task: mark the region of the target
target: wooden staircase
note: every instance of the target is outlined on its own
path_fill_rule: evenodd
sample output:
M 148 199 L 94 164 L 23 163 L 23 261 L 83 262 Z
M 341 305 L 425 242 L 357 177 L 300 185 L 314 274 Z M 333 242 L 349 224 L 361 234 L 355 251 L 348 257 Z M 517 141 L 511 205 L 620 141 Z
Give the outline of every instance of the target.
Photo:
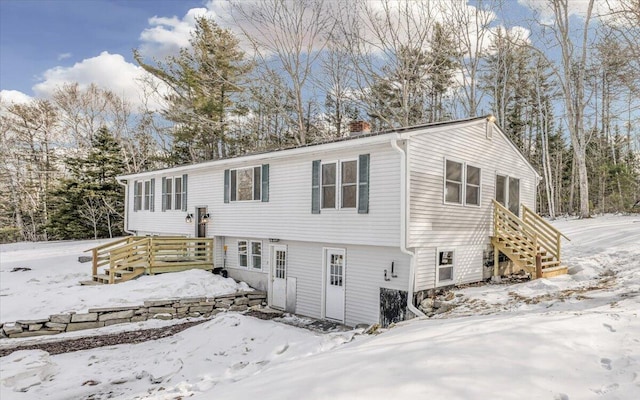
M 516 267 L 529 273 L 533 279 L 542 277 L 547 278 L 567 273 L 567 267 L 561 264 L 561 241 L 562 237 L 569 239 L 554 227 L 526 206 L 522 205 L 523 215 L 522 219 L 493 199 L 494 209 L 494 234 L 491 239 L 494 250 L 494 275 L 498 275 L 498 265 L 499 253 L 502 253 L 510 259 Z
M 151 274 L 182 271 L 195 268 L 209 270 L 213 270 L 213 238 L 191 238 L 168 236 L 129 236 L 85 251 L 92 252 L 92 280 L 80 283 L 85 284 L 111 284 L 125 282 L 145 274 Z M 104 274 L 97 271 L 104 266 Z

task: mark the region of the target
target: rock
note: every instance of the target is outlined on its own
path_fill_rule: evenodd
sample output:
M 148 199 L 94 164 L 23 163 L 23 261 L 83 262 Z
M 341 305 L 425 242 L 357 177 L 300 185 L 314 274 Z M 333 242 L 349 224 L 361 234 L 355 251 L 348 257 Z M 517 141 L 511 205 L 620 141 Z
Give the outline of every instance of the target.
M 9 272 L 23 272 L 30 271 L 33 269 L 26 267 L 15 267 Z
M 165 320 L 169 320 L 173 319 L 173 315 L 172 314 L 164 313 L 158 313 L 160 314 L 156 314 L 151 318 L 156 319 Z
M 124 318 L 120 319 L 113 319 L 107 320 L 104 322 L 106 327 L 107 326 L 118 324 L 127 323 L 131 322 L 131 319 L 127 318 Z
M 172 307 L 149 307 L 149 313 L 152 314 L 173 314 L 176 310 Z
M 21 325 L 16 323 L 5 323 L 2 329 L 5 334 L 9 335 L 14 334 L 21 333 L 23 330 Z
M 90 262 L 94 259 L 93 258 L 92 256 L 79 256 L 78 258 L 78 262 L 83 263 Z
M 70 322 L 71 322 L 71 315 L 69 314 L 58 314 L 56 315 L 51 315 L 49 320 L 53 323 L 66 324 Z
M 179 314 L 185 314 L 189 311 L 190 307 L 186 306 L 176 307 L 176 313 Z
M 135 315 L 139 315 L 148 314 L 149 310 L 148 308 L 144 307 L 135 310 Z
M 215 306 L 217 308 L 229 308 L 232 304 L 232 302 L 230 301 L 216 301 Z
M 87 329 L 92 329 L 102 327 L 106 324 L 104 322 L 96 321 L 89 322 L 81 322 L 73 323 L 73 322 L 67 325 L 67 327 L 66 331 L 69 332 Z
M 178 301 L 182 304 L 189 304 L 202 302 L 206 301 L 206 298 L 202 297 L 190 297 L 186 298 L 183 298 Z
M 122 311 L 137 310 L 141 307 L 139 306 L 122 306 L 118 307 L 96 308 L 89 309 L 88 312 L 93 313 L 108 313 Z
M 248 309 L 248 306 L 246 305 L 233 305 L 229 307 L 229 311 L 244 311 Z
M 15 333 L 8 336 L 11 338 L 17 338 L 30 337 L 37 336 L 52 335 L 61 333 L 59 331 L 43 330 L 39 330 L 37 331 L 30 331 L 18 333 Z
M 259 299 L 255 299 L 253 300 L 249 300 L 248 305 L 249 307 L 254 306 L 262 304 L 263 300 Z
M 442 303 L 442 302 L 438 300 L 434 300 L 433 303 L 432 307 L 435 308 L 440 308 L 440 307 Z
M 27 326 L 29 325 L 36 324 L 43 324 L 49 321 L 49 318 L 47 318 L 45 319 L 24 320 L 20 320 L 16 321 L 16 323 Z
M 435 311 L 435 314 L 440 314 L 445 313 L 451 310 L 456 307 L 452 304 L 448 303 L 442 303 L 439 308 Z
M 147 315 L 145 314 L 143 315 L 137 315 L 133 316 L 130 320 L 132 323 L 135 322 L 139 322 L 146 321 L 147 319 Z
M 170 305 L 174 303 L 180 299 L 174 298 L 174 299 L 158 300 L 144 301 L 144 306 L 147 307 L 156 307 Z
M 90 322 L 97 321 L 98 317 L 98 314 L 94 312 L 94 313 L 73 314 L 71 317 L 71 321 L 72 323 L 81 322 Z
M 48 322 L 44 326 L 50 330 L 63 331 L 67 330 L 66 329 L 67 325 L 66 323 Z
M 453 292 L 449 292 L 445 297 L 445 301 L 450 301 L 454 299 L 455 298 L 455 294 Z
M 434 308 L 433 307 L 434 303 L 434 299 L 430 298 L 426 298 L 420 303 L 420 307 L 426 309 Z
M 129 319 L 134 316 L 134 310 L 132 309 L 130 310 L 113 312 L 104 314 L 101 314 L 98 319 L 100 321 L 118 320 L 121 319 Z
M 213 309 L 213 305 L 208 305 L 210 306 L 193 306 L 189 307 L 189 312 L 193 313 L 194 312 L 203 313 L 207 312 L 211 312 Z
M 250 301 L 248 298 L 240 297 L 242 298 L 237 298 L 234 302 L 235 305 L 248 305 Z
M 44 325 L 42 324 L 30 324 L 28 327 L 28 331 L 30 331 L 31 332 L 40 330 Z

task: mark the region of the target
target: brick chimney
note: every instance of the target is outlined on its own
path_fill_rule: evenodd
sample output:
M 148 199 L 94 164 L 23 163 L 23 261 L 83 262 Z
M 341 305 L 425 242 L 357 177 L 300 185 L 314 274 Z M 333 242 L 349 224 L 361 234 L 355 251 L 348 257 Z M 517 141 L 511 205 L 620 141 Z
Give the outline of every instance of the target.
M 350 136 L 354 136 L 362 134 L 370 133 L 371 131 L 371 126 L 368 122 L 360 120 L 355 120 L 357 121 L 353 121 L 349 124 L 349 128 Z

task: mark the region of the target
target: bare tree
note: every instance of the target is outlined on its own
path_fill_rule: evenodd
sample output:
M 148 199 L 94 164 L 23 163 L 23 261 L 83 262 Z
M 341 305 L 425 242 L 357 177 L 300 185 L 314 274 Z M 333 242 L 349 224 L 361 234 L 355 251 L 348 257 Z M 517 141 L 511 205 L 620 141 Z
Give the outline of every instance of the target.
M 232 15 L 237 25 L 254 48 L 258 59 L 264 73 L 263 78 L 272 76 L 274 61 L 287 77 L 284 82 L 294 98 L 295 110 L 295 128 L 294 137 L 299 144 L 306 144 L 309 131 L 309 101 L 304 98 L 313 92 L 313 69 L 319 60 L 322 50 L 327 46 L 329 34 L 333 29 L 335 22 L 329 11 L 334 3 L 321 0 L 301 0 L 293 2 L 282 0 L 267 0 L 259 2 L 247 2 L 232 0 L 231 5 Z

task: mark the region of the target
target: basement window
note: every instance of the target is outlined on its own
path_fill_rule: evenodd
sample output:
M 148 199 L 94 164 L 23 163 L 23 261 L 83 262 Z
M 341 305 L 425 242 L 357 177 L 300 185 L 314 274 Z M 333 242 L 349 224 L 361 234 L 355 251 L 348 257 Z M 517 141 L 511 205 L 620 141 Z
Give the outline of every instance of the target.
M 452 283 L 454 276 L 454 266 L 455 254 L 454 250 L 450 249 L 440 250 L 437 253 L 437 274 L 436 279 L 438 284 L 445 283 Z
M 262 241 L 240 240 L 238 242 L 238 266 L 240 267 L 247 268 L 251 267 L 251 269 L 258 270 L 262 270 Z

